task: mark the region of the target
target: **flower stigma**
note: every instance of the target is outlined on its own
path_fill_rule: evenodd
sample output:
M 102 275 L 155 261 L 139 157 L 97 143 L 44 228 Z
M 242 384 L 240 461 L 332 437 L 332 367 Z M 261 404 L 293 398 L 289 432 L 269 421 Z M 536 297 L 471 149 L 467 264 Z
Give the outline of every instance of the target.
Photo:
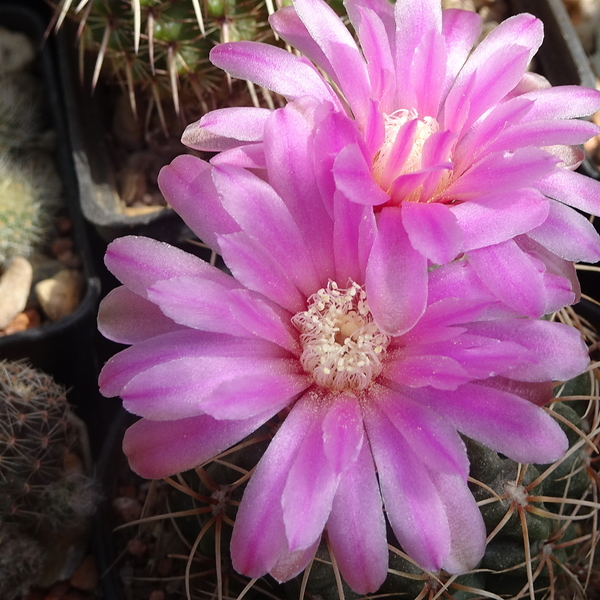
M 317 385 L 336 390 L 363 390 L 379 375 L 383 367 L 382 360 L 391 338 L 381 332 L 374 321 L 369 309 L 366 292 L 357 283 L 350 281 L 348 289 L 339 289 L 336 282 L 330 281 L 326 288 L 322 288 L 308 299 L 308 309 L 293 316 L 292 322 L 301 334 L 300 338 L 303 349 L 300 359 L 304 370 L 312 376 Z

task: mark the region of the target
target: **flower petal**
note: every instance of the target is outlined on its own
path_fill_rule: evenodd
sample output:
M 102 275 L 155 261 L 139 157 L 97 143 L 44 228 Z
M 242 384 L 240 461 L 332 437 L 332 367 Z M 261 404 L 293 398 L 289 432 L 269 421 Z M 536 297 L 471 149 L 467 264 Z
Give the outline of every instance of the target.
M 360 595 L 375 592 L 382 584 L 387 574 L 388 555 L 386 531 L 378 482 L 375 473 L 375 468 L 368 444 L 362 444 L 355 465 L 342 474 L 326 527 L 331 548 L 344 580 Z
M 378 222 L 378 232 L 375 238 L 367 266 L 365 279 L 370 309 L 380 329 L 390 335 L 400 335 L 413 327 L 424 313 L 427 300 L 427 259 L 414 249 L 402 224 L 401 208 L 392 207 L 381 210 Z
M 123 441 L 123 450 L 133 471 L 146 479 L 159 479 L 188 470 L 204 463 L 233 445 L 254 431 L 268 419 L 271 415 L 263 415 L 251 419 L 219 421 L 205 414 L 187 419 L 170 421 L 152 421 L 145 419 L 139 420 L 126 431 Z

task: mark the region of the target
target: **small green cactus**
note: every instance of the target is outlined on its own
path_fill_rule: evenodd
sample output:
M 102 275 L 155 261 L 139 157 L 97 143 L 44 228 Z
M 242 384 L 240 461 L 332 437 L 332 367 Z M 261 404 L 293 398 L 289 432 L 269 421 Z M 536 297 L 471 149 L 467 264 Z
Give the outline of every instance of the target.
M 36 151 L 14 158 L 7 154 L 0 154 L 0 268 L 5 266 L 16 256 L 28 257 L 41 248 L 43 244 L 51 235 L 55 216 L 62 203 L 62 184 L 50 155 L 44 152 Z

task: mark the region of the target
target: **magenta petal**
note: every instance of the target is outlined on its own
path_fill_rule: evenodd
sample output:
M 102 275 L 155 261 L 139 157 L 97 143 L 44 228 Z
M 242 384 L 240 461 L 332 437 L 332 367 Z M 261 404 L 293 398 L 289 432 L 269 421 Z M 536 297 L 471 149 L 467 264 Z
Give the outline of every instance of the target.
M 554 170 L 548 175 L 536 183 L 536 187 L 547 196 L 590 214 L 600 216 L 600 181 L 594 179 L 590 177 L 564 169 L 559 168 Z
M 263 415 L 251 419 L 220 421 L 206 415 L 181 420 L 167 421 L 152 421 L 145 419 L 138 421 L 126 431 L 123 441 L 123 449 L 128 458 L 131 469 L 146 479 L 160 479 L 201 465 L 227 449 L 254 431 L 271 416 Z
M 471 333 L 505 341 L 511 341 L 520 345 L 530 351 L 536 361 L 529 363 L 523 362 L 514 367 L 506 376 L 525 381 L 568 380 L 584 372 L 589 362 L 589 355 L 580 333 L 576 328 L 559 323 L 542 320 L 518 319 L 516 320 L 498 320 L 468 324 L 468 328 Z
M 600 261 L 600 237 L 589 220 L 576 211 L 558 202 L 550 201 L 550 215 L 540 226 L 528 232 L 529 236 L 555 254 L 566 260 L 577 262 L 582 261 L 592 263 Z
M 442 93 L 440 83 L 444 81 L 446 76 L 447 51 L 444 38 L 439 31 L 432 30 L 425 33 L 414 51 L 410 74 L 410 82 L 415 92 L 416 108 L 421 119 L 425 116 L 436 117 L 439 110 Z
M 274 13 L 269 16 L 269 23 L 274 31 L 283 39 L 309 59 L 310 61 L 319 66 L 332 77 L 337 83 L 333 67 L 318 43 L 313 39 L 293 6 L 283 6 Z
M 528 255 L 521 250 L 513 240 L 508 240 L 502 243 L 468 252 L 468 258 L 477 274 L 487 287 L 501 300 L 521 314 L 531 317 L 538 317 L 543 316 L 546 304 L 542 276 Z
M 387 574 L 388 554 L 386 532 L 379 486 L 375 473 L 375 468 L 369 446 L 363 443 L 354 466 L 342 474 L 326 527 L 328 534 L 330 545 L 344 580 L 360 595 L 375 592 L 382 584 Z
M 324 418 L 322 428 L 324 453 L 334 473 L 339 474 L 353 467 L 362 446 L 364 438 L 364 432 L 360 407 L 354 395 L 342 393 L 338 396 Z
M 446 83 L 444 87 L 446 93 L 449 87 L 456 77 L 463 66 L 481 32 L 481 17 L 474 12 L 455 9 L 447 9 L 442 11 L 442 33 L 444 37 L 448 55 L 447 60 L 447 66 Z
M 182 327 L 169 318 L 154 304 L 142 297 L 132 292 L 127 288 L 122 286 L 114 289 L 106 295 L 100 303 L 98 315 L 98 329 L 103 336 L 113 341 L 124 344 L 131 344 L 166 333 L 182 329 Z
M 442 502 L 437 491 L 422 462 L 399 432 L 384 414 L 374 405 L 370 405 L 369 410 L 365 412 L 365 420 L 379 479 L 387 516 L 402 547 L 424 570 L 435 571 L 440 568 L 450 552 L 450 531 Z
M 257 466 L 244 493 L 236 518 L 230 546 L 233 565 L 237 571 L 250 577 L 260 577 L 274 568 L 281 556 L 289 552 L 285 531 L 281 498 L 290 470 L 301 445 L 315 418 L 313 402 L 303 398 L 298 401 L 277 432 Z
M 541 408 L 513 394 L 474 384 L 467 384 L 455 391 L 438 392 L 433 390 L 419 391 L 421 401 L 446 417 L 461 432 L 518 462 L 529 463 L 549 463 L 558 460 L 568 448 L 568 441 L 565 434 L 554 420 Z
M 413 248 L 402 223 L 401 208 L 383 208 L 379 216 L 378 229 L 367 265 L 365 281 L 370 309 L 380 329 L 390 335 L 400 335 L 413 327 L 424 313 L 427 300 L 427 265 L 426 258 Z
M 366 115 L 370 89 L 365 61 L 352 36 L 333 9 L 322 0 L 296 0 L 294 6 L 299 16 L 307 28 L 311 36 L 321 48 L 334 71 L 335 77 L 356 118 L 359 122 L 364 123 Z
M 412 400 L 398 391 L 379 386 L 375 395 L 376 401 L 378 405 L 410 446 L 415 455 L 431 470 L 459 475 L 466 481 L 470 469 L 465 446 L 455 428 L 437 413 Z
M 124 236 L 115 240 L 109 244 L 105 256 L 105 263 L 108 269 L 124 284 L 135 293 L 145 297 L 148 288 L 158 281 L 165 280 L 180 276 L 196 276 L 221 285 L 230 290 L 239 286 L 234 279 L 201 259 L 170 245 L 149 238 L 132 236 Z
M 276 564 L 269 570 L 269 574 L 278 582 L 285 582 L 298 575 L 306 568 L 315 555 L 320 540 L 319 539 L 312 545 L 305 549 L 296 551 L 282 551 L 279 556 Z
M 175 158 L 172 163 L 161 170 L 158 177 L 158 184 L 166 200 L 203 242 L 218 251 L 218 245 L 216 239 L 216 234 L 237 231 L 239 227 L 222 207 L 221 202 L 211 178 L 211 168 L 209 164 L 193 156 L 185 154 Z
M 377 206 L 388 201 L 389 197 L 373 180 L 370 167 L 357 144 L 350 144 L 340 151 L 334 162 L 333 172 L 337 188 L 350 200 L 360 204 Z
M 569 119 L 587 117 L 600 109 L 600 91 L 580 86 L 566 85 L 527 92 L 521 97 L 534 101 L 532 109 L 525 120 L 558 119 Z
M 241 232 L 219 237 L 219 242 L 225 262 L 232 272 L 235 278 L 248 288 L 262 294 L 272 301 L 294 314 L 305 308 L 305 299 L 290 279 L 287 273 L 266 248 L 253 238 Z
M 402 223 L 414 248 L 435 264 L 444 264 L 454 259 L 463 250 L 463 235 L 456 218 L 450 208 L 440 203 L 404 202 L 402 208 Z
M 486 528 L 479 509 L 467 484 L 461 477 L 441 472 L 430 472 L 432 481 L 437 489 L 447 515 L 451 539 L 449 556 L 444 560 L 443 568 L 450 573 L 455 574 L 465 573 L 472 569 L 479 563 L 483 556 L 486 548 Z
M 211 159 L 211 165 L 218 167 L 223 165 L 236 166 L 255 170 L 255 172 L 266 169 L 266 162 L 264 154 L 264 147 L 263 143 L 256 143 L 238 147 L 228 150 L 222 151 Z
M 321 189 L 327 188 L 327 182 L 316 181 L 318 176 L 327 180 L 327 174 L 315 168 L 313 137 L 315 133 L 315 113 L 322 111 L 324 107 L 309 99 L 304 98 L 302 102 L 288 104 L 285 109 L 276 110 L 266 125 L 265 154 L 269 171 L 278 175 L 270 178 L 270 184 L 287 206 L 301 232 L 306 245 L 310 250 L 311 256 L 320 278 L 321 286 L 325 285 L 335 268 L 334 264 L 332 240 L 333 224 L 329 210 L 331 199 L 322 200 Z
M 281 410 L 309 385 L 308 376 L 298 373 L 298 362 L 294 359 L 266 359 L 235 357 L 191 356 L 177 359 L 150 367 L 132 378 L 120 392 L 124 406 L 128 411 L 153 420 L 173 420 L 196 416 L 205 412 L 219 419 L 251 418 L 259 414 Z
M 219 44 L 210 51 L 210 61 L 234 77 L 250 80 L 279 94 L 291 100 L 305 96 L 310 96 L 320 100 L 326 100 L 339 107 L 339 102 L 334 94 L 313 66 L 293 54 L 269 44 L 246 41 Z
M 228 289 L 217 283 L 198 277 L 183 276 L 157 282 L 148 289 L 148 299 L 157 305 L 163 313 L 177 323 L 200 330 L 237 335 L 244 334 L 230 316 L 226 300 Z
M 216 187 L 223 200 L 223 206 L 236 221 L 247 235 L 259 240 L 267 240 L 272 258 L 277 261 L 298 289 L 307 297 L 320 287 L 320 281 L 312 260 L 311 255 L 302 237 L 301 233 L 288 208 L 270 185 L 253 174 L 241 168 L 224 166 L 214 169 L 213 178 Z
M 282 494 L 283 517 L 290 551 L 303 550 L 313 545 L 320 537 L 329 516 L 333 500 L 339 481 L 339 474 L 334 471 L 331 460 L 327 458 L 324 447 L 323 414 L 315 415 L 310 431 L 305 436 L 293 462 L 289 469 L 289 475 Z
M 464 369 L 453 359 L 446 356 L 433 355 L 401 356 L 396 357 L 392 354 L 386 361 L 384 375 L 393 381 L 411 387 L 431 386 L 440 389 L 455 389 L 460 385 L 472 379 Z
M 126 384 L 137 375 L 154 366 L 185 358 L 212 356 L 229 357 L 250 357 L 289 358 L 289 354 L 277 346 L 256 338 L 243 338 L 194 330 L 187 328 L 147 339 L 123 350 L 110 358 L 104 366 L 100 374 L 99 381 L 102 394 L 108 397 L 119 395 Z
M 231 316 L 241 328 L 254 335 L 274 343 L 295 354 L 299 354 L 298 332 L 291 324 L 291 315 L 276 305 L 271 304 L 263 297 L 244 289 L 232 290 L 228 296 L 228 305 Z
M 549 206 L 548 200 L 535 189 L 525 188 L 511 194 L 490 194 L 455 205 L 450 208 L 464 234 L 464 244 L 463 248 L 465 252 L 479 248 L 494 245 L 511 239 L 518 235 L 528 232 L 542 224 L 548 216 Z

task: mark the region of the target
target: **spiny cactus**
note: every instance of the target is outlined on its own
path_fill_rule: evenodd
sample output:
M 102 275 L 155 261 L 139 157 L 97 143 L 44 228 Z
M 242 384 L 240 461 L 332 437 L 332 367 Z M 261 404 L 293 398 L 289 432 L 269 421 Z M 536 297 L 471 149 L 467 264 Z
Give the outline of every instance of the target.
M 14 256 L 28 257 L 41 247 L 51 234 L 55 216 L 62 203 L 62 183 L 50 155 L 44 152 L 29 152 L 27 156 L 12 157 L 7 154 L 0 154 L 0 267 L 6 266 Z
M 42 572 L 45 559 L 45 552 L 38 542 L 29 535 L 12 526 L 0 523 L 0 596 L 5 600 L 14 600 L 27 592 L 31 586 L 35 584 Z
M 230 97 L 225 74 L 210 64 L 207 53 L 218 42 L 243 39 L 274 42 L 275 38 L 267 22 L 268 13 L 273 11 L 272 3 L 261 0 L 211 0 L 203 4 L 196 0 L 83 0 L 76 3 L 71 0 L 63 0 L 57 5 L 55 18 L 59 28 L 67 14 L 79 22 L 78 36 L 82 69 L 85 50 L 95 57 L 92 78 L 94 88 L 101 76 L 112 83 L 118 83 L 127 91 L 134 113 L 139 113 L 141 108 L 149 114 L 156 110 L 166 133 L 168 128 L 164 100 L 170 95 L 176 113 L 180 116 L 180 123 L 186 124 L 215 104 L 215 96 Z
M 69 469 L 69 462 L 78 448 L 79 432 L 63 387 L 55 383 L 52 377 L 20 362 L 0 361 L 0 522 L 11 522 L 37 526 L 41 522 L 52 526 L 71 525 L 79 519 L 92 513 L 97 492 L 90 479 Z
M 587 372 L 572 380 L 555 385 L 555 401 L 547 409 L 560 423 L 569 438 L 570 448 L 564 457 L 550 465 L 519 464 L 465 437 L 471 464 L 470 483 L 487 525 L 488 545 L 482 563 L 472 572 L 460 576 L 423 572 L 402 550 L 389 530 L 390 552 L 388 578 L 373 598 L 424 600 L 476 600 L 482 598 L 544 600 L 586 600 L 594 547 L 597 542 L 598 486 L 600 481 L 595 464 L 600 440 L 599 369 L 593 364 Z M 170 485 L 154 481 L 141 519 L 123 527 L 119 534 L 131 535 L 132 526 L 136 526 L 134 538 L 155 557 L 165 557 L 170 553 L 173 561 L 168 590 L 172 593 L 187 591 L 189 597 L 244 598 L 292 600 L 353 600 L 371 598 L 353 593 L 341 579 L 325 535 L 314 559 L 303 575 L 281 586 L 268 577 L 253 582 L 237 574 L 231 566 L 228 546 L 237 509 L 246 482 L 268 443 L 272 433 L 268 425 L 206 465 L 166 480 Z M 569 308 L 561 312 L 560 319 L 578 327 L 587 339 L 592 355 L 599 348 L 598 335 Z M 157 560 L 151 564 L 130 557 L 133 581 L 160 577 Z

